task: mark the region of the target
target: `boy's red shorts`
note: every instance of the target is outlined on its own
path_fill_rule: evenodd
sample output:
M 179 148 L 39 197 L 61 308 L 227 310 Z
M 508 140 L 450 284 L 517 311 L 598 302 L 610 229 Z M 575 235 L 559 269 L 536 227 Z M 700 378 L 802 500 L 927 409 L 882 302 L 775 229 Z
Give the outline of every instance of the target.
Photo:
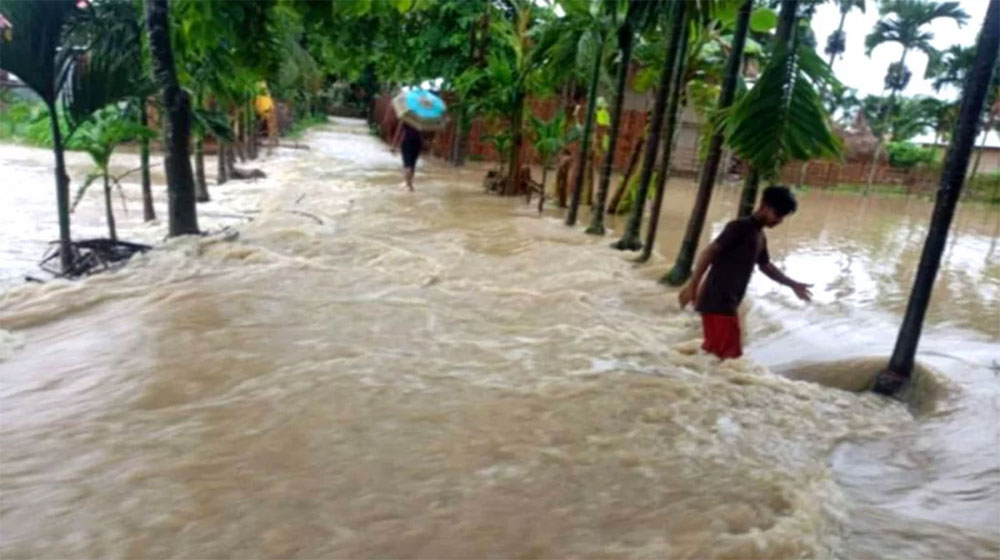
M 738 315 L 702 314 L 702 320 L 704 339 L 702 349 L 723 359 L 738 358 L 742 355 L 741 332 Z

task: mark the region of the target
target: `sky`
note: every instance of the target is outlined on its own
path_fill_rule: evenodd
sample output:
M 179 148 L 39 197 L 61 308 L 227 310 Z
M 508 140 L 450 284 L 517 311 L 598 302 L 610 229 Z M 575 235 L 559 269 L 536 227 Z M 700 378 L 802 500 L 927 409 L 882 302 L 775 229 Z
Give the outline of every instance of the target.
M 865 54 L 864 39 L 880 18 L 875 0 L 867 0 L 867 9 L 865 13 L 855 10 L 849 13 L 845 21 L 846 52 L 834 62 L 833 69 L 838 78 L 846 85 L 857 90 L 859 97 L 870 94 L 881 95 L 883 91 L 883 79 L 890 63 L 898 61 L 903 49 L 897 44 L 884 44 L 877 47 L 870 58 Z M 968 22 L 961 28 L 952 20 L 938 19 L 927 28 L 934 34 L 932 45 L 941 50 L 955 44 L 973 45 L 985 17 L 988 0 L 959 0 L 961 6 L 970 16 Z M 912 51 L 907 56 L 907 65 L 913 75 L 903 95 L 927 95 L 949 100 L 959 98 L 960 92 L 957 88 L 945 87 L 939 93 L 933 90 L 931 81 L 923 79 L 928 57 L 922 53 Z M 827 55 L 823 54 L 827 38 L 838 27 L 840 15 L 838 4 L 831 2 L 825 2 L 817 7 L 812 20 L 812 28 L 819 44 L 818 49 L 825 59 Z M 994 132 L 988 137 L 987 146 L 1000 147 L 1000 135 Z M 933 141 L 933 134 L 924 134 L 914 141 Z M 982 137 L 977 139 L 977 147 Z

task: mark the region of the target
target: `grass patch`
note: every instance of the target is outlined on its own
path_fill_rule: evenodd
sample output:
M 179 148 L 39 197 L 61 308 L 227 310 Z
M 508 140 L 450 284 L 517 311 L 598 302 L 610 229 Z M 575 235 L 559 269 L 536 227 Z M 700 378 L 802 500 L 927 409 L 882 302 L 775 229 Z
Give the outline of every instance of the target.
M 877 184 L 872 186 L 867 192 L 871 194 L 902 196 L 909 194 L 906 187 L 902 185 L 881 185 Z M 829 189 L 834 192 L 853 193 L 865 193 L 865 185 L 853 184 L 839 184 Z
M 314 114 L 305 116 L 294 121 L 286 132 L 285 136 L 294 140 L 298 140 L 302 138 L 307 130 L 315 126 L 328 123 L 327 115 L 323 114 Z
M 0 141 L 40 147 L 52 147 L 50 122 L 47 109 L 43 103 L 36 101 L 14 101 L 9 104 L 6 109 L 0 112 Z

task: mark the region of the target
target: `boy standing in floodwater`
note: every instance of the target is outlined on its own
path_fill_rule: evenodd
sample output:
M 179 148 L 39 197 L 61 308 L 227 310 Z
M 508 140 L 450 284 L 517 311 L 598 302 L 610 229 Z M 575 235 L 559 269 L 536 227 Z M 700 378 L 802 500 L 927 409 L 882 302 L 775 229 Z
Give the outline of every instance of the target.
M 682 309 L 691 301 L 696 300 L 696 310 L 701 314 L 704 338 L 702 349 L 723 359 L 737 358 L 742 355 L 741 332 L 737 310 L 743 298 L 755 265 L 767 276 L 778 283 L 790 287 L 801 300 L 810 301 L 812 295 L 809 289 L 811 285 L 792 280 L 773 264 L 770 260 L 763 228 L 772 228 L 780 224 L 785 217 L 797 210 L 797 202 L 792 192 L 785 186 L 771 186 L 764 190 L 760 206 L 752 215 L 729 222 L 721 233 L 699 256 L 693 275 L 677 296 Z M 702 283 L 707 270 L 708 275 Z

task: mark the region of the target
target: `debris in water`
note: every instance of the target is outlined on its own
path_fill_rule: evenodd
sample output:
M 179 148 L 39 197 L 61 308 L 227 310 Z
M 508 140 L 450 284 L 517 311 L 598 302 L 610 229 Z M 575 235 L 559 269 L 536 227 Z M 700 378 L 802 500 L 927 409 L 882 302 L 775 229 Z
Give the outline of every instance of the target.
M 61 249 L 58 242 L 52 242 L 53 247 L 39 264 L 42 269 L 57 277 L 68 278 L 75 278 L 109 270 L 122 266 L 126 262 L 136 253 L 143 253 L 152 249 L 150 245 L 100 238 L 71 241 L 70 248 L 72 252 L 69 271 L 63 271 L 50 264 L 54 261 L 58 262 L 61 254 Z

